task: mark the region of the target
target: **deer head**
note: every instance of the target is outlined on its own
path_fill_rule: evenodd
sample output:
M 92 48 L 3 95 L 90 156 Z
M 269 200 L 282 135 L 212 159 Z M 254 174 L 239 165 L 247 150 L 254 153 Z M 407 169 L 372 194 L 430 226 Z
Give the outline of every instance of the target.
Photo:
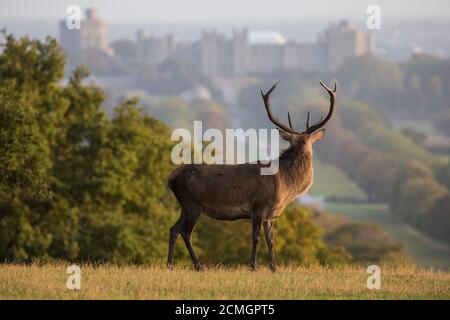
M 272 114 L 270 104 L 270 96 L 277 86 L 279 82 L 275 83 L 265 94 L 261 89 L 261 93 L 268 116 L 271 122 L 275 124 L 278 128 L 281 136 L 284 140 L 289 141 L 291 145 L 306 144 L 312 145 L 315 142 L 323 138 L 326 129 L 321 129 L 330 119 L 334 111 L 335 97 L 337 88 L 337 84 L 335 80 L 334 90 L 332 90 L 325 85 L 322 81 L 319 81 L 322 87 L 328 92 L 330 99 L 330 107 L 328 113 L 324 119 L 323 117 L 316 123 L 310 126 L 310 112 L 308 112 L 306 123 L 306 130 L 302 132 L 296 131 L 293 127 L 289 110 L 288 112 L 288 119 L 289 127 L 281 122 Z

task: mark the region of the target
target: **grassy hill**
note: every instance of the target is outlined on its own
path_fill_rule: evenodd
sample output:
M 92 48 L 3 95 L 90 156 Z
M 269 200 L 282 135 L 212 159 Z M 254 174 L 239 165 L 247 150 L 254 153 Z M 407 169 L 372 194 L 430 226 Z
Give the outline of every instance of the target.
M 322 162 L 316 158 L 314 160 L 314 182 L 308 193 L 315 196 L 324 196 L 325 198 L 332 197 L 359 200 L 363 200 L 367 199 L 366 194 L 339 169 L 335 166 Z
M 120 267 L 109 265 L 81 265 L 81 291 L 69 291 L 65 285 L 67 277 L 66 270 L 67 264 L 58 263 L 43 265 L 22 265 L 6 264 L 0 265 L 0 299 L 450 299 L 450 273 L 412 268 L 391 268 L 381 266 L 381 290 L 367 290 L 367 279 L 366 266 L 348 266 L 335 268 L 313 267 L 284 267 L 274 274 L 265 267 L 256 272 L 250 272 L 247 267 L 223 268 L 211 268 L 201 273 L 195 272 L 189 267 L 178 266 L 172 271 L 167 270 L 161 265 L 145 267 L 132 266 Z
M 407 251 L 419 265 L 429 267 L 437 267 L 450 269 L 450 250 L 447 246 L 432 239 L 403 223 L 390 213 L 388 206 L 379 204 L 363 204 L 341 203 L 327 202 L 326 209 L 331 212 L 354 222 L 369 223 L 374 223 L 379 225 L 395 240 L 404 244 Z M 317 160 L 315 164 L 315 181 L 309 193 L 313 195 L 320 195 L 330 197 L 359 200 L 365 200 L 366 196 L 364 192 L 344 174 L 341 170 L 334 166 Z
M 404 244 L 407 251 L 420 266 L 430 266 L 450 269 L 450 249 L 445 245 L 431 239 L 425 235 L 399 221 L 394 215 L 390 214 L 389 209 L 386 205 L 376 204 L 355 204 L 327 203 L 327 209 L 332 212 L 350 219 L 357 222 L 372 223 L 378 224 L 394 239 Z
M 366 223 L 374 223 L 379 225 L 395 240 L 404 244 L 406 250 L 420 266 L 445 268 L 450 270 L 450 248 L 443 244 L 433 240 L 398 220 L 395 216 L 390 213 L 388 206 L 380 204 L 363 204 L 341 203 L 333 203 L 327 202 L 326 209 L 334 214 L 344 217 L 352 221 Z M 362 200 L 366 199 L 366 194 L 344 174 L 341 170 L 334 166 L 317 160 L 315 163 L 315 181 L 309 193 L 313 195 L 321 195 L 327 197 L 343 198 L 347 199 Z

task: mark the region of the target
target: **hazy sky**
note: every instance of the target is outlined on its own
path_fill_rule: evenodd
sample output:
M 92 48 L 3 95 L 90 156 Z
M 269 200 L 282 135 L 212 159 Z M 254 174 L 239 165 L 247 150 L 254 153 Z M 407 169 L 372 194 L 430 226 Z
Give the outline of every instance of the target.
M 311 0 L 306 1 L 302 0 L 0 0 L 0 20 L 22 19 L 29 20 L 58 20 L 65 16 L 67 6 L 71 4 L 77 4 L 83 9 L 92 6 L 99 8 L 101 17 L 110 21 L 137 22 L 149 21 L 160 22 L 187 21 L 209 21 L 217 19 L 224 20 L 240 19 L 244 18 L 261 19 L 268 18 L 272 19 L 304 17 L 319 18 L 339 18 L 366 19 L 366 9 L 368 5 L 375 4 L 381 7 L 382 18 L 438 18 L 450 19 L 450 0 L 374 0 L 370 1 L 362 0 L 345 0 L 333 1 Z

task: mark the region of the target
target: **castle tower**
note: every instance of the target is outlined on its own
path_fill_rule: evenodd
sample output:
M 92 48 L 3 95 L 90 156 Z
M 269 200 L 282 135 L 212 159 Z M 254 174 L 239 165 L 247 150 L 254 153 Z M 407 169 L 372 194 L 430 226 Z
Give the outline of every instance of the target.
M 77 65 L 84 50 L 85 51 L 91 49 L 98 49 L 110 55 L 112 54 L 112 50 L 109 45 L 107 32 L 108 26 L 106 22 L 98 18 L 96 9 L 92 8 L 86 9 L 86 18 L 81 21 L 81 29 L 68 29 L 65 20 L 59 22 L 60 35 L 60 41 L 62 46 L 72 59 L 73 59 Z
M 97 10 L 94 8 L 90 8 L 86 10 L 86 19 L 82 21 L 81 28 L 81 49 L 99 49 L 111 55 L 112 51 L 109 45 L 107 33 L 108 26 L 106 22 L 98 18 L 97 14 Z
M 248 37 L 248 33 L 247 29 L 243 29 L 245 30 L 233 32 L 232 45 L 232 71 L 233 75 L 242 75 L 246 73 L 249 69 L 248 61 L 249 57 Z
M 356 30 L 349 22 L 344 20 L 336 24 L 331 25 L 325 32 L 324 39 L 327 45 L 328 61 L 328 67 L 330 70 L 334 70 L 342 64 L 346 59 L 350 57 L 363 55 L 367 53 L 371 53 L 373 50 L 373 46 L 372 35 L 369 33 L 364 33 Z

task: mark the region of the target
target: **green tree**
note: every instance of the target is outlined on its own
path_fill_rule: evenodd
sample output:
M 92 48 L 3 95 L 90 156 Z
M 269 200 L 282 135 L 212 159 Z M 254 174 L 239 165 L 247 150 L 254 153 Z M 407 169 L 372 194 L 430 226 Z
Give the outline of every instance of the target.
M 435 170 L 435 175 L 438 181 L 443 184 L 449 189 L 450 189 L 450 162 L 447 163 L 441 166 L 436 167 Z
M 415 129 L 414 127 L 409 126 L 401 129 L 401 133 L 410 139 L 415 143 L 419 145 L 423 145 L 427 137 L 428 136 L 424 133 Z
M 35 119 L 35 110 L 28 105 L 14 90 L 14 85 L 4 83 L 0 88 L 0 221 L 0 259 L 27 259 L 32 256 L 45 254 L 51 240 L 50 235 L 46 233 L 42 225 L 42 221 L 45 216 L 44 208 L 49 197 L 47 172 L 49 168 L 49 156 L 46 148 L 42 147 L 42 137 L 39 133 L 39 129 Z
M 412 160 L 408 162 L 403 166 L 399 169 L 393 181 L 392 189 L 392 193 L 389 199 L 389 202 L 394 212 L 396 212 L 398 207 L 401 203 L 401 195 L 403 191 L 405 183 L 412 179 L 420 179 L 433 180 L 433 173 L 431 169 L 425 165 L 417 161 Z
M 403 263 L 405 259 L 409 259 L 403 251 L 403 248 L 401 244 L 393 241 L 388 237 L 378 225 L 372 224 L 361 224 L 350 223 L 342 225 L 325 237 L 326 242 L 332 245 L 344 247 L 352 256 L 355 261 L 362 262 L 373 262 L 378 263 L 382 261 L 394 263 Z
M 425 228 L 428 233 L 433 235 L 436 238 L 449 244 L 450 244 L 450 194 L 446 194 L 446 195 L 436 200 L 433 205 L 431 209 L 427 214 L 427 216 Z
M 400 99 L 404 90 L 404 73 L 398 64 L 371 56 L 365 55 L 366 56 L 356 57 L 348 59 L 338 68 L 336 76 L 340 83 L 343 92 L 347 92 L 347 96 L 360 100 L 367 101 L 388 111 L 393 112 L 392 108 L 400 106 Z
M 441 185 L 434 180 L 431 179 L 415 178 L 407 180 L 406 182 L 401 190 L 398 207 L 396 211 L 404 220 L 421 229 L 425 226 L 427 214 L 436 200 L 446 194 L 447 190 Z
M 397 162 L 390 156 L 384 153 L 376 152 L 372 152 L 362 159 L 355 169 L 355 180 L 366 192 L 370 200 L 375 202 L 389 198 L 392 191 L 391 189 L 397 167 Z
M 108 118 L 102 109 L 104 94 L 98 87 L 82 84 L 88 73 L 84 68 L 76 68 L 67 86 L 61 86 L 64 64 L 64 56 L 56 41 L 49 38 L 44 42 L 22 38 L 18 40 L 5 32 L 0 55 L 0 154 L 1 158 L 0 199 L 0 258 L 29 261 L 34 258 L 58 258 L 143 263 L 162 256 L 165 251 L 168 229 L 175 217 L 175 201 L 167 192 L 165 180 L 172 167 L 170 156 L 171 145 L 169 128 L 138 110 L 136 100 L 126 101 L 117 108 L 113 118 Z

